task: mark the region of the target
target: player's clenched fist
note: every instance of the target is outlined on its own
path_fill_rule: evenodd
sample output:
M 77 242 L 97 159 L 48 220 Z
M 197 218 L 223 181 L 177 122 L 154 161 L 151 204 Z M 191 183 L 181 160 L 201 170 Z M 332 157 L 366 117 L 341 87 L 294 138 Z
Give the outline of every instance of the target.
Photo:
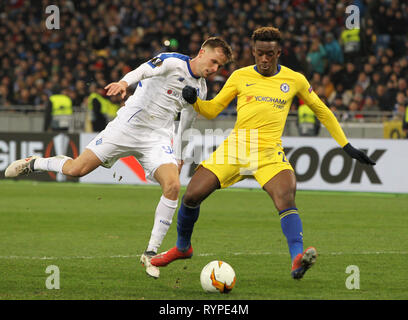
M 120 94 L 122 99 L 125 98 L 126 94 L 126 89 L 128 85 L 125 81 L 121 81 L 119 82 L 114 82 L 107 85 L 104 89 L 108 91 L 107 92 L 106 95 L 109 96 Z
M 371 159 L 363 152 L 359 150 L 354 148 L 350 143 L 347 143 L 343 148 L 344 151 L 351 157 L 357 160 L 361 163 L 371 165 L 375 165 L 376 163 Z
M 183 98 L 190 104 L 194 104 L 197 100 L 197 91 L 196 89 L 188 85 L 183 88 L 182 93 Z

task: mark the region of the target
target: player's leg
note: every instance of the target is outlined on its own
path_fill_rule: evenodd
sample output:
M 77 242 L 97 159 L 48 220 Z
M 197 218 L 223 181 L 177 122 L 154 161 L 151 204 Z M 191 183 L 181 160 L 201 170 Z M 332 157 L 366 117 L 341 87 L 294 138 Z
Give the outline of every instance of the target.
M 182 199 L 177 218 L 177 228 L 178 236 L 176 246 L 169 250 L 152 258 L 151 263 L 156 266 L 165 266 L 175 260 L 189 258 L 193 255 L 193 250 L 191 246 L 191 239 L 194 227 L 199 215 L 201 202 L 217 189 L 221 188 L 225 188 L 243 179 L 243 177 L 240 173 L 240 167 L 235 164 L 239 163 L 230 157 L 233 161 L 229 162 L 228 154 L 225 150 L 228 145 L 228 138 L 224 143 L 219 146 L 216 151 L 212 153 L 208 160 L 203 161 L 195 172 L 188 185 L 185 193 Z
M 155 266 L 151 265 L 150 260 L 156 255 L 159 248 L 170 227 L 176 209 L 178 204 L 178 197 L 180 189 L 179 174 L 178 166 L 173 163 L 167 163 L 159 166 L 154 172 L 154 178 L 161 185 L 162 191 L 162 195 L 156 208 L 153 227 L 147 248 L 141 257 L 140 261 L 146 269 L 146 273 L 153 278 L 158 278 L 160 274 L 160 270 Z
M 160 185 L 162 189 L 162 195 L 156 208 L 154 222 L 150 240 L 146 251 L 156 253 L 169 229 L 176 209 L 178 205 L 178 198 L 180 189 L 180 185 L 177 165 L 170 163 L 159 166 L 154 173 L 154 177 Z
M 178 214 L 178 218 L 177 229 L 178 233 L 177 244 L 177 248 L 181 251 L 187 251 L 191 245 L 191 238 L 195 222 L 197 221 L 199 214 L 201 204 L 211 193 L 220 188 L 220 183 L 218 177 L 210 170 L 202 166 L 200 166 L 191 179 L 188 185 L 185 193 L 182 199 Z
M 85 149 L 76 159 L 68 159 L 63 165 L 61 170 L 64 175 L 76 177 L 81 177 L 91 172 L 101 165 L 102 161 L 94 154 L 94 152 L 89 149 Z
M 283 170 L 276 174 L 276 175 L 263 185 L 263 189 L 267 192 L 272 199 L 274 203 L 276 208 L 279 212 L 288 208 L 296 207 L 295 201 L 296 187 L 296 178 L 294 172 L 288 169 L 287 170 Z
M 85 149 L 77 158 L 73 159 L 69 157 L 63 156 L 58 156 L 46 158 L 38 158 L 34 160 L 34 171 L 50 171 L 54 172 L 61 173 L 67 176 L 77 177 L 81 177 L 87 174 L 95 169 L 102 164 L 99 158 L 89 149 Z
M 127 138 L 127 134 L 118 135 L 118 129 L 108 125 L 105 130 L 99 133 L 86 147 L 84 151 L 75 159 L 62 155 L 58 155 L 53 157 L 45 158 L 34 156 L 28 158 L 15 161 L 6 169 L 5 176 L 10 178 L 25 174 L 29 174 L 36 171 L 48 171 L 55 172 L 70 176 L 79 177 L 83 176 L 89 173 L 99 166 L 103 164 L 103 166 L 109 167 L 113 165 L 117 159 L 124 155 L 124 150 L 129 151 L 126 146 L 121 146 L 121 142 Z M 112 140 L 111 136 L 117 138 Z
M 296 180 L 294 172 L 291 170 L 283 170 L 278 173 L 263 186 L 263 188 L 269 195 L 272 199 L 278 212 L 280 217 L 282 230 L 288 242 L 289 250 L 292 260 L 299 254 L 303 252 L 302 223 L 297 210 L 295 201 L 296 185 Z
M 270 195 L 279 213 L 282 231 L 285 236 L 286 237 L 292 262 L 292 277 L 296 279 L 301 279 L 306 271 L 314 264 L 317 254 L 315 248 L 311 247 L 307 248 L 303 253 L 303 228 L 302 224 L 295 201 L 296 187 L 296 178 L 294 172 L 291 170 L 282 170 L 271 179 L 267 183 L 263 185 L 263 189 Z
M 213 172 L 201 166 L 194 174 L 189 183 L 186 191 L 184 195 L 178 212 L 177 223 L 177 228 L 178 236 L 176 246 L 169 250 L 152 258 L 151 262 L 153 265 L 162 267 L 167 265 L 174 260 L 190 258 L 192 256 L 193 250 L 191 246 L 191 238 L 195 222 L 197 221 L 199 214 L 201 202 L 217 189 L 220 188 L 220 183 L 217 176 Z
M 66 161 L 61 168 L 62 173 L 68 176 L 81 177 L 86 175 L 100 166 L 107 168 L 112 167 L 119 158 L 127 156 L 133 152 L 133 149 L 128 147 L 128 142 L 126 139 L 129 135 L 124 132 L 120 132 L 118 128 L 109 125 L 90 141 L 83 152 L 77 158 Z
M 154 178 L 158 181 L 161 186 L 163 192 L 163 196 L 169 199 L 173 200 L 177 200 L 179 195 L 180 189 L 179 173 L 178 166 L 173 163 L 168 163 L 162 165 L 158 167 L 154 173 Z
M 225 188 L 237 182 L 242 179 L 239 168 L 240 167 L 235 164 L 239 162 L 231 156 L 230 160 L 228 153 L 228 139 L 226 139 L 209 158 L 201 163 L 188 184 L 187 189 L 183 197 L 178 213 L 178 222 L 177 226 L 178 236 L 176 247 L 180 252 L 188 252 L 191 248 L 191 238 L 195 222 L 197 221 L 200 210 L 200 204 L 212 193 L 217 189 L 221 188 Z
M 101 162 L 91 150 L 87 149 L 76 159 L 61 155 L 45 158 L 34 156 L 24 159 L 17 160 L 10 164 L 5 173 L 5 177 L 10 178 L 16 177 L 25 174 L 29 174 L 38 171 L 49 171 L 63 174 L 69 176 L 80 177 L 90 172 L 99 166 Z

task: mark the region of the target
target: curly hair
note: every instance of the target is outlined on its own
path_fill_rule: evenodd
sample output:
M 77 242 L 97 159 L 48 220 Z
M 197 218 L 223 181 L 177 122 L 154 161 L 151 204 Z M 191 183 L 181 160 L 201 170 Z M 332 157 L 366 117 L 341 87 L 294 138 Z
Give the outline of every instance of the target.
M 258 41 L 276 41 L 279 45 L 282 39 L 281 36 L 281 33 L 278 28 L 270 27 L 260 27 L 254 31 L 251 38 L 253 42 Z
M 223 52 L 227 59 L 227 63 L 233 60 L 232 55 L 232 50 L 230 46 L 226 41 L 219 37 L 211 37 L 204 41 L 204 42 L 200 48 L 209 47 L 213 49 L 217 48 L 221 48 Z

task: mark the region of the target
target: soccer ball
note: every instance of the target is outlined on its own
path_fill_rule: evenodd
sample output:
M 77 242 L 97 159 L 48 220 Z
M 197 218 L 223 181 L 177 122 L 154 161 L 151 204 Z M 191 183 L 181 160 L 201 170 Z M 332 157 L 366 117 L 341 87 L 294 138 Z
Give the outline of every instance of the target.
M 230 292 L 233 288 L 235 284 L 236 280 L 236 276 L 234 271 L 232 267 L 227 263 L 223 261 L 216 260 L 212 261 L 205 266 L 204 267 L 201 272 L 200 279 L 202 288 L 207 292 L 215 292 L 226 293 Z

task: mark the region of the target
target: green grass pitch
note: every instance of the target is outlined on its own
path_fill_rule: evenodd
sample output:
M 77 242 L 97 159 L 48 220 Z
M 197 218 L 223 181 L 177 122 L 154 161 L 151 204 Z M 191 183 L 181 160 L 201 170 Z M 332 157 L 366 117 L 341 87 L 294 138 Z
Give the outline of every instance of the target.
M 193 235 L 194 257 L 190 260 L 181 260 L 161 269 L 161 277 L 157 280 L 147 277 L 139 262 L 140 254 L 145 250 L 153 223 L 154 211 L 161 194 L 160 188 L 125 185 L 96 185 L 73 183 L 46 183 L 1 180 L 0 188 L 0 299 L 110 299 L 181 300 L 254 299 L 260 300 L 293 299 L 408 299 L 408 280 L 406 273 L 408 259 L 408 195 L 390 194 L 297 191 L 297 203 L 303 223 L 305 247 L 312 245 L 317 248 L 319 255 L 316 264 L 300 282 L 290 278 L 290 259 L 286 242 L 281 230 L 277 212 L 267 194 L 261 190 L 231 189 L 217 191 L 202 204 L 200 216 Z M 199 278 L 202 267 L 210 260 L 223 260 L 232 265 L 238 275 L 235 289 L 227 295 L 205 293 L 201 288 Z M 60 289 L 46 289 L 46 268 L 51 265 L 57 266 L 60 273 Z M 357 274 L 345 272 L 349 265 L 357 266 L 359 271 L 359 289 L 347 289 L 346 284 L 347 278 Z M 176 216 L 161 248 L 163 252 L 175 245 L 176 238 Z

